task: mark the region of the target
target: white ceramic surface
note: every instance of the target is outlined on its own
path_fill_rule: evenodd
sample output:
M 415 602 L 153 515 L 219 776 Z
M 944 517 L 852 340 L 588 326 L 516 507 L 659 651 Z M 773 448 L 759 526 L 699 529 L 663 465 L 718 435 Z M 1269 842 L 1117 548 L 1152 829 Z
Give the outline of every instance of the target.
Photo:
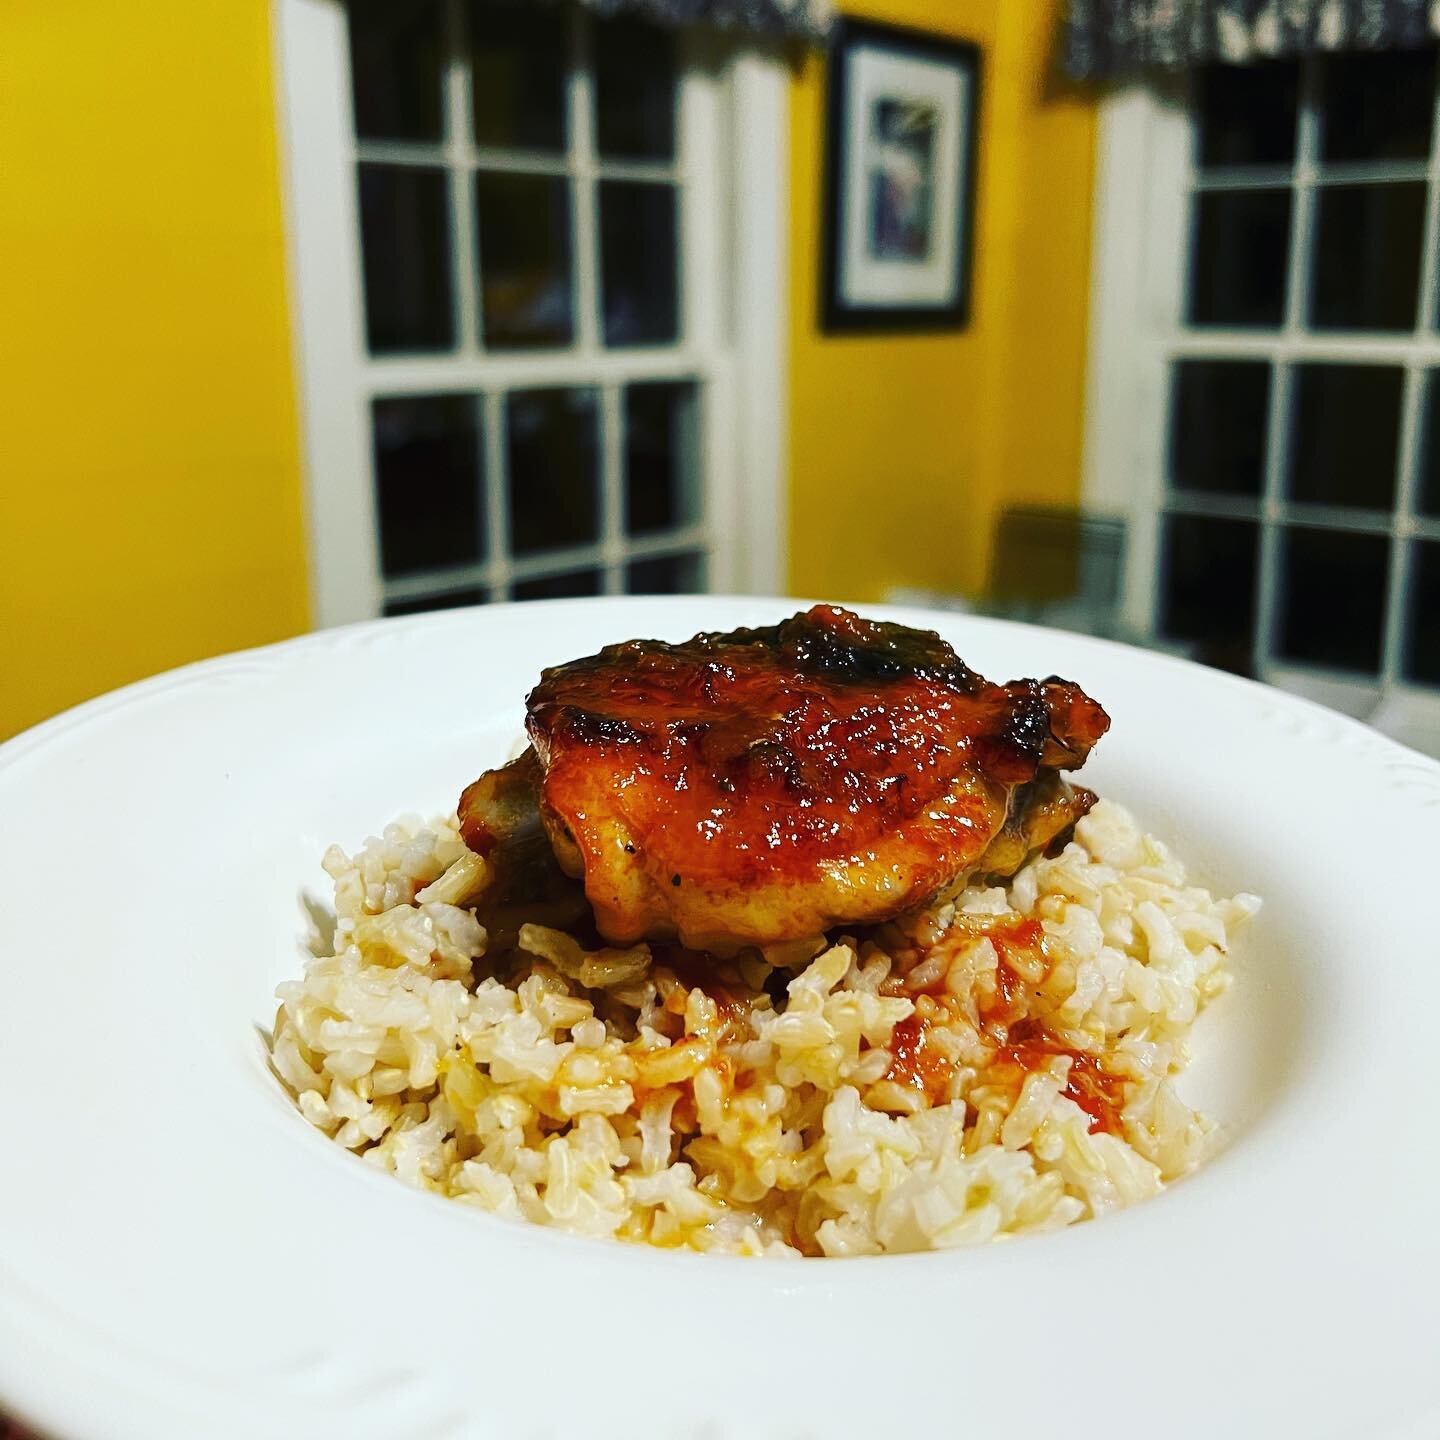
M 734 1261 L 602 1244 L 502 1222 L 407 1188 L 343 1152 L 303 1122 L 266 1069 L 262 1039 L 276 983 L 299 972 L 326 844 L 354 844 L 398 813 L 450 808 L 463 785 L 515 743 L 524 694 L 540 668 L 638 634 L 671 637 L 778 618 L 796 602 L 694 598 L 496 607 L 363 625 L 191 667 L 80 707 L 0 748 L 0 1402 L 61 1436 L 169 1437 L 768 1436 L 930 1435 L 1432 1437 L 1440 1433 L 1440 1125 L 1435 1112 L 1440 984 L 1440 767 L 1316 706 L 1197 667 L 1090 639 L 950 615 L 866 609 L 937 628 L 991 678 L 1058 672 L 1081 682 L 1114 717 L 1084 779 L 1133 808 L 1219 887 L 1258 890 L 1267 904 L 1240 952 L 1238 984 L 1201 1022 L 1187 1092 L 1223 1121 L 1227 1144 L 1206 1170 L 1154 1201 L 1100 1222 L 978 1250 L 858 1261 Z

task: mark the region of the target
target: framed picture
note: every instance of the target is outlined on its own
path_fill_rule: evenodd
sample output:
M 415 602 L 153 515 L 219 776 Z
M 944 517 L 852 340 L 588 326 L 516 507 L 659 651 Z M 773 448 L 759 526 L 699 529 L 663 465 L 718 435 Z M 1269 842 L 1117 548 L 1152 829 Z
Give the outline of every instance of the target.
M 980 57 L 975 45 L 921 32 L 846 19 L 836 25 L 829 57 L 824 234 L 825 256 L 821 323 L 825 332 L 961 328 L 967 323 Z

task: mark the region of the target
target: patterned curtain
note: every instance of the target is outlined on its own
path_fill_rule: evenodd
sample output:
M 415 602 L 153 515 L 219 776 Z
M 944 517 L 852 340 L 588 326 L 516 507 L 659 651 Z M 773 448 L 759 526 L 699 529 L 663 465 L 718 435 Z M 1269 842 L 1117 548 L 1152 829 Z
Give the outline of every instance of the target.
M 762 35 L 788 36 L 816 40 L 823 39 L 831 27 L 832 11 L 830 0 L 579 0 L 584 7 L 602 16 L 629 14 L 673 26 L 701 25 L 728 31 Z
M 1440 34 L 1440 0 L 1066 0 L 1059 45 L 1062 69 L 1074 79 L 1104 77 L 1150 68 L 1182 69 L 1212 61 L 1240 63 L 1317 51 L 1400 49 L 1425 45 Z

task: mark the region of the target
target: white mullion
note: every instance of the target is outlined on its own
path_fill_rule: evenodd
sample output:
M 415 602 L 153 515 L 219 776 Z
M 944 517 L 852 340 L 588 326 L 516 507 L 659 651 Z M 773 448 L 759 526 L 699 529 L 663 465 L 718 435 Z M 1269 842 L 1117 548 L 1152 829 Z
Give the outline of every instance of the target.
M 659 162 L 592 159 L 586 163 L 549 151 L 476 146 L 463 140 L 457 145 L 424 141 L 366 140 L 355 140 L 352 156 L 356 161 L 402 167 L 436 168 L 451 164 L 482 170 L 558 176 L 577 175 L 593 179 L 613 179 L 652 183 L 680 183 L 686 177 L 679 165 Z M 473 117 L 467 104 L 464 114 L 467 126 Z M 468 62 L 463 64 L 468 84 L 471 80 Z
M 683 164 L 671 165 L 657 162 L 605 160 L 597 157 L 589 164 L 581 167 L 581 173 L 596 179 L 610 179 L 634 181 L 648 183 L 680 183 L 687 179 Z
M 1275 511 L 1275 517 L 1282 523 L 1367 534 L 1389 535 L 1393 529 L 1389 512 L 1368 510 L 1308 502 L 1282 501 Z
M 478 147 L 467 152 L 466 162 L 477 170 L 563 177 L 571 175 L 574 167 L 568 158 L 547 152 L 501 150 Z
M 622 390 L 617 384 L 605 384 L 600 390 L 601 448 L 601 541 L 600 550 L 605 577 L 604 594 L 620 594 L 624 592 L 621 564 L 624 553 L 624 520 L 625 417 Z
M 495 561 L 418 571 L 386 581 L 385 600 L 404 601 L 476 587 L 507 585 L 573 573 L 581 570 L 623 567 L 630 562 L 683 556 L 704 550 L 706 538 L 702 525 L 670 530 L 654 535 L 623 539 L 612 547 L 607 541 L 546 551 L 515 558 L 503 566 Z
M 409 601 L 444 595 L 471 588 L 489 588 L 493 578 L 493 566 L 486 562 L 465 565 L 430 568 L 388 578 L 384 582 L 384 603 Z
M 1395 503 L 1384 531 L 1390 538 L 1380 677 L 1382 690 L 1390 688 L 1399 678 L 1402 671 L 1413 541 L 1413 524 L 1410 512 L 1423 443 L 1421 438 L 1426 374 L 1421 367 L 1412 365 L 1405 370 Z M 1427 230 L 1434 230 L 1434 203 L 1427 205 Z M 1432 268 L 1436 260 L 1427 239 L 1427 265 Z M 1432 181 L 1431 194 L 1432 200 L 1436 189 Z M 1422 282 L 1422 297 L 1426 287 Z
M 506 394 L 501 388 L 486 390 L 482 398 L 483 418 L 485 499 L 491 568 L 491 583 L 499 600 L 508 598 L 511 573 L 507 440 Z
M 650 535 L 630 538 L 625 541 L 623 547 L 623 558 L 625 562 L 680 556 L 698 551 L 705 551 L 709 537 L 703 523 Z
M 1354 534 L 1389 535 L 1393 529 L 1389 512 L 1281 499 L 1271 504 L 1254 498 L 1199 491 L 1174 490 L 1167 498 L 1167 510 L 1171 513 L 1213 518 L 1258 521 L 1267 520 L 1284 525 L 1296 525 L 1346 531 Z
M 477 356 L 407 356 L 374 358 L 363 367 L 368 390 L 379 395 L 478 390 L 498 385 L 514 388 L 580 387 L 645 380 L 702 378 L 717 360 L 692 348 L 633 347 L 585 357 L 573 351 L 491 353 Z
M 1404 365 L 1410 363 L 1433 363 L 1440 358 L 1440 338 L 1400 332 L 1343 333 L 1334 331 L 1285 333 L 1208 327 L 1183 330 L 1172 337 L 1167 348 L 1173 357 L 1275 358 L 1286 362 L 1312 360 L 1362 365 Z
M 445 95 L 448 120 L 445 153 L 451 191 L 453 295 L 459 311 L 458 348 L 462 354 L 478 354 L 481 345 L 477 277 L 479 272 L 474 177 L 466 162 L 472 138 L 472 109 L 471 72 L 466 46 L 466 21 L 462 0 L 446 0 L 446 31 L 448 55 L 445 78 Z
M 489 428 L 486 396 L 481 392 L 469 397 L 473 415 L 477 423 L 475 452 L 476 470 L 476 483 L 479 488 L 477 499 L 475 524 L 477 551 L 482 563 L 490 566 L 497 551 L 497 545 L 490 535 L 491 519 L 489 513 L 489 467 L 487 453 Z
M 1281 562 L 1283 523 L 1280 493 L 1290 447 L 1291 420 L 1293 413 L 1293 368 L 1277 359 L 1272 366 L 1270 392 L 1267 414 L 1267 441 L 1260 512 L 1259 553 L 1252 646 L 1252 662 L 1261 674 L 1270 662 L 1275 643 L 1280 604 Z
M 1416 545 L 1416 500 L 1424 446 L 1423 428 L 1427 383 L 1427 369 L 1417 356 L 1406 368 L 1395 499 L 1392 512 L 1391 541 L 1382 651 L 1381 686 L 1387 691 L 1402 680 Z M 1416 335 L 1434 337 L 1436 306 L 1440 293 L 1435 270 L 1440 261 L 1440 85 L 1436 86 L 1433 102 L 1426 202 Z
M 1418 161 L 1322 162 L 1317 152 L 1305 168 L 1306 182 L 1318 185 L 1383 184 L 1425 180 L 1428 175 L 1428 164 Z M 1195 177 L 1195 188 L 1202 191 L 1273 189 L 1290 187 L 1295 172 L 1292 166 L 1273 165 L 1269 166 L 1219 167 L 1200 170 Z
M 595 178 L 594 93 L 589 21 L 581 6 L 573 6 L 570 17 L 571 61 L 568 90 L 569 122 L 569 155 L 573 176 L 571 184 L 571 261 L 576 324 L 575 339 L 581 354 L 593 354 L 600 350 L 598 196 Z
M 1196 164 L 1192 179 L 1192 188 L 1197 192 L 1289 188 L 1292 183 L 1294 172 L 1293 166 L 1288 164 L 1224 167 L 1203 167 Z
M 400 167 L 410 166 L 429 168 L 442 168 L 451 162 L 451 144 L 447 141 L 393 141 L 366 139 L 354 139 L 353 144 L 353 157 L 357 163 L 374 163 Z M 448 126 L 449 104 L 447 99 L 446 110 Z M 448 69 L 443 85 L 448 82 Z
M 677 183 L 684 178 L 678 167 L 661 163 L 601 161 L 596 159 L 586 162 L 570 156 L 557 156 L 548 152 L 478 148 L 470 152 L 467 162 L 482 170 L 575 177 L 589 180 L 614 179 L 653 183 Z
M 704 550 L 705 536 L 702 526 L 691 526 L 654 535 L 621 540 L 615 547 L 604 540 L 598 543 L 540 552 L 515 559 L 503 566 L 493 560 L 463 565 L 427 568 L 388 579 L 383 587 L 385 603 L 411 601 L 473 588 L 488 588 L 563 575 L 583 570 L 623 567 L 633 561 L 679 557 Z M 618 590 L 608 590 L 604 593 L 623 593 Z
M 1295 369 L 1278 346 L 1272 352 L 1271 386 L 1267 420 L 1267 443 L 1262 494 L 1260 548 L 1252 655 L 1257 672 L 1263 674 L 1273 664 L 1281 602 L 1284 488 L 1290 464 Z M 1282 336 L 1294 340 L 1304 329 L 1308 313 L 1314 228 L 1315 170 L 1319 146 L 1318 62 L 1312 57 L 1302 61 L 1286 285 L 1286 303 Z
M 1191 515 L 1212 518 L 1258 521 L 1263 518 L 1263 500 L 1253 497 L 1171 488 L 1166 498 L 1167 513 Z
M 583 570 L 600 569 L 604 564 L 604 552 L 599 544 L 590 544 L 541 552 L 514 559 L 511 568 L 511 578 L 514 583 L 557 577 Z

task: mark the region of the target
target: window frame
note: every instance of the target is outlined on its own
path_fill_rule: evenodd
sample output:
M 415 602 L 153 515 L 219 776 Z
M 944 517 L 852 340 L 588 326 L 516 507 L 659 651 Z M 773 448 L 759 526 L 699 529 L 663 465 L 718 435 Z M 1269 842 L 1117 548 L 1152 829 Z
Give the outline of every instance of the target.
M 382 579 L 370 415 L 372 396 L 457 392 L 481 394 L 484 410 L 485 503 L 491 537 L 503 534 L 503 412 L 506 393 L 519 389 L 593 385 L 599 393 L 601 538 L 597 546 L 521 560 L 494 551 L 452 586 L 498 585 L 582 567 L 606 567 L 606 593 L 619 593 L 628 560 L 699 550 L 706 554 L 709 591 L 770 594 L 784 590 L 787 216 L 789 100 L 787 68 L 779 48 L 734 44 L 701 32 L 678 33 L 677 164 L 604 165 L 652 177 L 684 166 L 679 213 L 682 259 L 679 274 L 680 344 L 605 350 L 591 325 L 594 270 L 576 263 L 578 343 L 569 349 L 478 353 L 473 344 L 477 281 L 467 246 L 451 261 L 462 344 L 446 354 L 371 356 L 366 349 L 355 167 L 361 156 L 401 155 L 405 144 L 358 141 L 352 130 L 347 20 L 342 0 L 272 0 L 277 96 L 313 622 L 321 627 L 374 618 L 386 599 L 402 601 L 425 583 Z M 628 381 L 694 377 L 701 394 L 702 521 L 682 533 L 622 538 L 623 387 Z M 445 82 L 451 137 L 442 143 L 447 163 L 462 163 L 455 120 L 469 93 L 451 73 Z M 596 254 L 587 206 L 575 205 L 575 238 L 584 253 Z M 571 111 L 584 108 L 591 75 L 585 67 L 571 78 Z M 594 185 L 594 166 L 580 175 L 581 185 Z M 462 243 L 473 214 L 458 219 Z
M 1196 155 L 1198 135 L 1186 79 L 1168 76 L 1112 89 L 1099 104 L 1082 499 L 1087 508 L 1125 520 L 1127 536 L 1121 621 L 1128 634 L 1183 655 L 1188 647 L 1158 634 L 1162 524 L 1167 513 L 1255 519 L 1261 532 L 1254 653 L 1257 676 L 1362 718 L 1392 700 L 1430 724 L 1440 722 L 1440 690 L 1405 679 L 1402 670 L 1416 540 L 1440 541 L 1440 519 L 1421 519 L 1416 510 L 1426 380 L 1440 388 L 1440 81 L 1437 85 L 1430 155 L 1424 162 L 1323 163 L 1331 180 L 1424 179 L 1427 183 L 1416 328 L 1401 332 L 1318 331 L 1308 328 L 1306 276 L 1320 182 L 1317 66 L 1314 59 L 1303 62 L 1296 158 L 1292 166 L 1210 168 L 1202 177 Z M 1285 495 L 1295 365 L 1309 361 L 1394 365 L 1403 372 L 1396 502 L 1386 525 L 1365 512 L 1290 500 Z M 1385 534 L 1399 550 L 1389 567 L 1380 669 L 1374 679 L 1286 660 L 1277 655 L 1284 524 L 1308 521 L 1333 532 Z M 1293 192 L 1285 315 L 1277 328 L 1191 326 L 1184 319 L 1195 189 L 1283 184 Z M 1262 492 L 1258 502 L 1224 495 L 1172 491 L 1168 485 L 1169 393 L 1172 362 L 1188 358 L 1263 359 L 1272 363 Z

